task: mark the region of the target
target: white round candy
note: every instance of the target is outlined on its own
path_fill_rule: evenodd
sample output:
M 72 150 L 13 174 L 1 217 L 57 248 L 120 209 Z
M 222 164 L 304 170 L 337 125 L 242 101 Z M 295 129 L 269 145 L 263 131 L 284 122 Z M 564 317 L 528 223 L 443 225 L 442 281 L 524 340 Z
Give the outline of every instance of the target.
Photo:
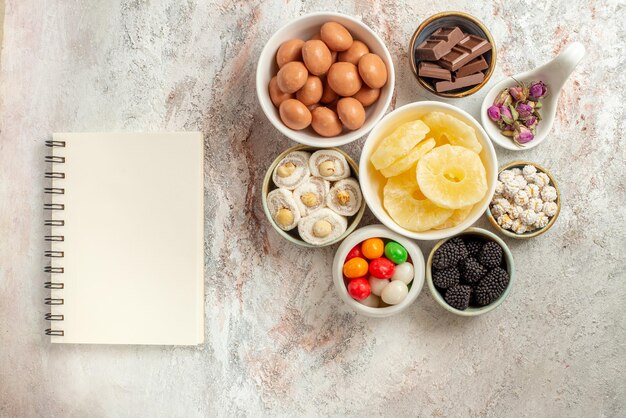
M 407 285 L 413 280 L 414 276 L 414 268 L 412 264 L 408 262 L 404 262 L 396 266 L 394 273 L 391 280 L 394 281 L 401 281 Z
M 369 277 L 369 281 L 371 288 L 371 293 L 377 296 L 380 296 L 383 290 L 390 282 L 390 280 L 386 279 L 379 279 L 372 276 Z
M 380 297 L 373 294 L 370 294 L 368 297 L 358 302 L 364 305 L 369 307 L 378 308 L 379 306 L 380 301 Z
M 555 188 L 551 186 L 546 186 L 542 188 L 541 193 L 541 198 L 546 202 L 551 202 L 556 200 L 557 198 L 557 193 Z
M 390 305 L 394 305 L 398 304 L 403 301 L 406 297 L 408 293 L 408 288 L 406 284 L 400 280 L 396 280 L 388 284 L 383 290 L 381 294 L 381 297 L 384 302 Z

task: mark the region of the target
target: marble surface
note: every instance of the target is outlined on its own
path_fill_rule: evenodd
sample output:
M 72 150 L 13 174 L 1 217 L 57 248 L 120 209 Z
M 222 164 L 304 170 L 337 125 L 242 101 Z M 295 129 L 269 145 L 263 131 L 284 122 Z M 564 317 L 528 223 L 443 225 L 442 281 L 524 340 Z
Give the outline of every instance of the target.
M 324 1 L 146 0 L 71 1 L 7 0 L 0 72 L 0 416 L 384 416 L 624 416 L 626 406 L 625 225 L 625 148 L 621 142 L 626 118 L 622 104 L 626 91 L 619 71 L 626 66 L 624 4 L 618 0 L 530 2 L 398 1 Z M 265 40 L 285 22 L 303 13 L 334 9 L 359 17 L 382 36 L 394 57 L 397 81 L 393 106 L 430 98 L 414 81 L 407 60 L 408 39 L 421 20 L 441 10 L 466 10 L 483 20 L 497 39 L 499 62 L 490 85 L 505 76 L 536 66 L 557 54 L 569 41 L 582 40 L 589 53 L 565 87 L 551 138 L 539 147 L 522 154 L 496 150 L 501 164 L 521 156 L 550 168 L 560 183 L 564 204 L 559 220 L 549 234 L 528 242 L 508 241 L 515 255 L 519 276 L 509 299 L 493 313 L 474 319 L 455 317 L 436 305 L 426 288 L 408 312 L 380 321 L 355 315 L 335 295 L 329 270 L 334 247 L 313 251 L 292 246 L 277 235 L 265 219 L 260 202 L 261 181 L 268 163 L 283 149 L 293 145 L 267 122 L 256 101 L 254 85 L 255 63 Z M 206 137 L 205 191 L 206 201 L 206 344 L 197 347 L 79 346 L 50 345 L 44 336 L 42 195 L 44 142 L 53 131 L 202 130 Z M 453 103 L 478 116 L 482 93 Z M 363 139 L 344 148 L 357 159 Z M 427 255 L 433 243 L 425 241 L 419 245 Z M 376 222 L 368 212 L 363 224 Z

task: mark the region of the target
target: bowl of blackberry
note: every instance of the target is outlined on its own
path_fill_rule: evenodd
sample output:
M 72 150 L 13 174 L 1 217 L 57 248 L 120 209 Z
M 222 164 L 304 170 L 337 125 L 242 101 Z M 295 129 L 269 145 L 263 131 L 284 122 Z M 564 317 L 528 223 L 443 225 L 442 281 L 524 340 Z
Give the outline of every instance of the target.
M 472 227 L 453 237 L 438 242 L 432 250 L 427 261 L 426 270 L 426 280 L 431 293 L 436 301 L 449 312 L 462 316 L 477 316 L 491 311 L 497 307 L 505 300 L 509 293 L 515 277 L 515 267 L 512 254 L 507 245 L 498 236 L 484 229 Z

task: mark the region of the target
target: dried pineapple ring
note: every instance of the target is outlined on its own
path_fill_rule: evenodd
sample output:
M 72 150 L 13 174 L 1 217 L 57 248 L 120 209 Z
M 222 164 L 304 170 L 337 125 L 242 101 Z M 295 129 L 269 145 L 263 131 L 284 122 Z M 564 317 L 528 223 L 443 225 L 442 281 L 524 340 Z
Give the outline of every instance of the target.
M 416 180 L 414 170 L 408 170 L 402 174 L 389 178 L 384 188 L 383 205 L 393 220 L 402 227 L 415 232 L 425 231 L 443 223 L 453 214 L 453 210 L 443 208 L 439 207 L 429 200 L 424 197 Z
M 478 140 L 474 129 L 463 121 L 451 115 L 441 112 L 431 112 L 422 119 L 430 128 L 433 136 L 438 139 L 443 133 L 451 145 L 456 145 L 464 147 L 471 150 L 477 154 L 481 152 L 482 147 Z
M 405 123 L 399 126 L 389 135 L 382 140 L 370 158 L 371 162 L 378 171 L 390 166 L 395 161 L 401 158 L 421 141 L 425 138 L 430 129 L 426 124 L 420 120 Z
M 347 222 L 346 218 L 338 214 L 327 208 L 322 208 L 299 220 L 298 227 L 298 231 L 301 238 L 307 243 L 315 245 L 322 245 L 332 241 L 340 237 L 347 230 Z
M 309 160 L 309 168 L 312 175 L 317 177 L 321 177 L 326 180 L 331 181 L 336 181 L 350 176 L 350 168 L 343 154 L 334 150 L 318 150 L 312 154 Z
M 481 200 L 487 190 L 486 177 L 484 166 L 478 155 L 460 146 L 445 145 L 441 147 L 437 147 L 418 162 L 417 175 L 417 180 L 424 194 L 437 205 L 451 209 L 460 209 L 474 204 Z
M 432 229 L 440 230 L 454 227 L 458 225 L 464 221 L 469 215 L 474 206 L 473 204 L 469 206 L 455 210 L 450 218 L 440 225 L 438 225 Z
M 331 209 L 340 215 L 347 216 L 351 216 L 357 213 L 361 206 L 362 202 L 362 196 L 359 184 L 354 178 L 347 178 L 337 182 L 331 187 L 330 191 L 326 197 L 326 205 Z
M 314 211 L 324 207 L 327 194 L 330 188 L 330 183 L 320 177 L 310 177 L 293 191 L 294 199 L 302 216 L 306 216 Z
M 311 154 L 307 152 L 299 151 L 294 151 L 285 156 L 274 169 L 272 178 L 275 185 L 282 188 L 293 190 L 305 181 L 310 176 L 309 165 L 308 165 Z
M 450 209 L 458 209 L 478 203 L 485 195 L 488 189 L 485 168 L 478 154 L 461 146 L 445 145 L 434 149 L 419 160 L 417 166 L 417 181 L 424 195 L 438 206 Z
M 291 192 L 285 189 L 279 188 L 268 193 L 267 198 L 267 205 L 274 221 L 278 227 L 286 231 L 288 231 L 296 227 L 301 219 L 301 215 Z
M 435 147 L 436 142 L 432 137 L 419 143 L 403 157 L 397 160 L 389 166 L 379 171 L 383 174 L 383 176 L 389 178 L 403 173 L 413 167 L 418 160 Z

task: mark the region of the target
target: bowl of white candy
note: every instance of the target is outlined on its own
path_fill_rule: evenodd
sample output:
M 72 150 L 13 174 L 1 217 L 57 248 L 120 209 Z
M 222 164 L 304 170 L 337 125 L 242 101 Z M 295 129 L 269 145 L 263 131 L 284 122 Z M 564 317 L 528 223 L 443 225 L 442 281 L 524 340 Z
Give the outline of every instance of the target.
M 341 241 L 357 227 L 363 216 L 365 206 L 358 180 L 358 166 L 351 157 L 340 149 L 334 148 L 319 149 L 303 145 L 299 145 L 286 150 L 275 159 L 268 169 L 264 179 L 262 190 L 262 201 L 265 214 L 274 229 L 284 238 L 293 243 L 306 247 L 325 247 Z
M 554 224 L 560 212 L 561 204 L 561 199 L 558 186 L 553 176 L 549 171 L 537 164 L 527 161 L 513 161 L 500 168 L 494 196 L 486 212 L 487 218 L 494 227 L 505 236 L 517 239 L 528 239 L 536 237 L 548 231 Z

